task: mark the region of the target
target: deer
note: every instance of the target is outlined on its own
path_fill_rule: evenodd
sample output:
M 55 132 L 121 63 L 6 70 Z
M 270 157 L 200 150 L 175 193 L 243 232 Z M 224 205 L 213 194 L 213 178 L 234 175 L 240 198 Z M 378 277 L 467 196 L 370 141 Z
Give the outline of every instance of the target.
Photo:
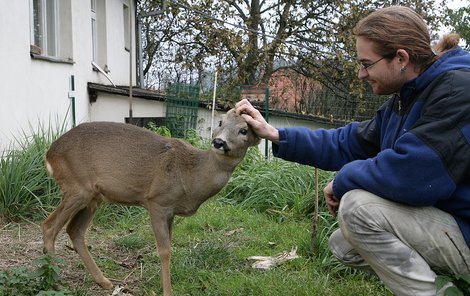
M 146 129 L 125 123 L 107 122 L 91 122 L 83 123 L 69 130 L 52 143 L 45 156 L 45 165 L 48 172 L 55 180 L 61 191 L 61 201 L 54 211 L 41 223 L 44 253 L 53 255 L 55 251 L 55 240 L 61 229 L 67 224 L 66 231 L 76 251 L 96 283 L 106 290 L 113 289 L 113 283 L 104 276 L 92 257 L 85 242 L 85 233 L 98 207 L 104 202 L 141 206 L 148 211 L 160 261 L 160 280 L 164 296 L 172 295 L 170 268 L 172 225 L 175 216 L 189 216 L 195 214 L 201 204 L 219 192 L 227 183 L 237 165 L 241 162 L 250 146 L 256 146 L 260 141 L 259 137 L 253 132 L 243 117 L 231 109 L 223 116 L 213 132 L 211 145 L 207 150 L 196 148 L 183 140 L 164 137 Z

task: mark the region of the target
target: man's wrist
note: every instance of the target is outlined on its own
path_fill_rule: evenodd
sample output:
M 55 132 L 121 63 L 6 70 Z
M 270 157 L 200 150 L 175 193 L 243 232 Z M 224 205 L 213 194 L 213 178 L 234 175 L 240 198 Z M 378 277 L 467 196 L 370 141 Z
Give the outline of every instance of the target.
M 272 128 L 271 132 L 270 130 L 270 135 L 268 139 L 269 140 L 274 143 L 277 144 L 279 144 L 279 133 L 278 129 L 277 129 L 273 127 Z

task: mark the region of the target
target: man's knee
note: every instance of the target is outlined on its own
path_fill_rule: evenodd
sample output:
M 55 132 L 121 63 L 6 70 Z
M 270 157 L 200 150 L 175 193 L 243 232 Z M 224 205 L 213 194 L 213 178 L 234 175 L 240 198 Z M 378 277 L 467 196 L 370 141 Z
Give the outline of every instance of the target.
M 368 265 L 364 260 L 351 245 L 344 237 L 340 229 L 336 229 L 332 234 L 329 239 L 329 246 L 332 253 L 339 261 L 347 266 L 364 270 L 369 270 Z
M 369 205 L 376 202 L 380 200 L 380 198 L 373 194 L 364 190 L 360 189 L 356 189 L 348 192 L 342 197 L 338 211 L 338 218 L 341 224 L 342 220 L 344 224 L 354 223 L 357 219 L 358 215 L 365 214 L 369 212 Z
M 352 243 L 355 232 L 362 232 L 361 229 L 369 228 L 373 224 L 375 223 L 374 218 L 374 214 L 377 203 L 382 201 L 381 198 L 364 190 L 358 189 L 347 192 L 343 197 L 342 197 L 338 211 L 338 219 L 342 234 L 346 240 Z

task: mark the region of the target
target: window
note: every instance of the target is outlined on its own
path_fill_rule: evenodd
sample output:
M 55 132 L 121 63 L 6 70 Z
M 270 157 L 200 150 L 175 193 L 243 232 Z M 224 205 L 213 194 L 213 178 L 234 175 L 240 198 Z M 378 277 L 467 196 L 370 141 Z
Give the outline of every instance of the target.
M 106 32 L 106 0 L 90 0 L 91 8 L 91 42 L 92 46 L 91 51 L 92 61 L 99 65 L 101 67 L 108 73 L 106 54 L 107 50 L 106 39 L 107 41 Z
M 57 17 L 56 13 L 57 9 L 55 0 L 32 0 L 33 10 L 33 24 L 34 36 L 33 45 L 37 47 L 41 54 L 49 56 L 56 56 L 57 50 L 57 36 L 56 32 L 57 24 Z
M 34 57 L 45 57 L 72 62 L 72 36 L 71 9 L 71 0 L 30 0 L 30 6 L 31 40 L 31 55 Z

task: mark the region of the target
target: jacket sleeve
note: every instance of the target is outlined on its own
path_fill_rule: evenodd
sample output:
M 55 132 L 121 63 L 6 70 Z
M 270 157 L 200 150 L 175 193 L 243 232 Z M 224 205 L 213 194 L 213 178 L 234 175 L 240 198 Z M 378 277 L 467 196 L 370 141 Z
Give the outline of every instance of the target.
M 273 144 L 273 152 L 274 156 L 290 161 L 313 166 L 326 170 L 337 171 L 346 164 L 354 160 L 367 157 L 366 151 L 361 146 L 356 134 L 360 123 L 354 122 L 337 129 L 321 129 L 313 130 L 303 127 L 299 127 L 283 128 L 279 129 L 280 140 L 279 145 Z
M 405 132 L 397 139 L 392 148 L 383 150 L 374 157 L 364 160 L 357 160 L 344 165 L 335 178 L 333 189 L 336 196 L 341 197 L 350 190 L 360 188 L 394 201 L 417 206 L 429 206 L 451 197 L 459 183 L 463 181 L 469 182 L 470 178 L 470 100 L 468 96 L 468 71 L 446 74 L 433 88 L 431 92 L 425 93 L 426 99 L 422 104 L 421 116 L 410 130 Z

